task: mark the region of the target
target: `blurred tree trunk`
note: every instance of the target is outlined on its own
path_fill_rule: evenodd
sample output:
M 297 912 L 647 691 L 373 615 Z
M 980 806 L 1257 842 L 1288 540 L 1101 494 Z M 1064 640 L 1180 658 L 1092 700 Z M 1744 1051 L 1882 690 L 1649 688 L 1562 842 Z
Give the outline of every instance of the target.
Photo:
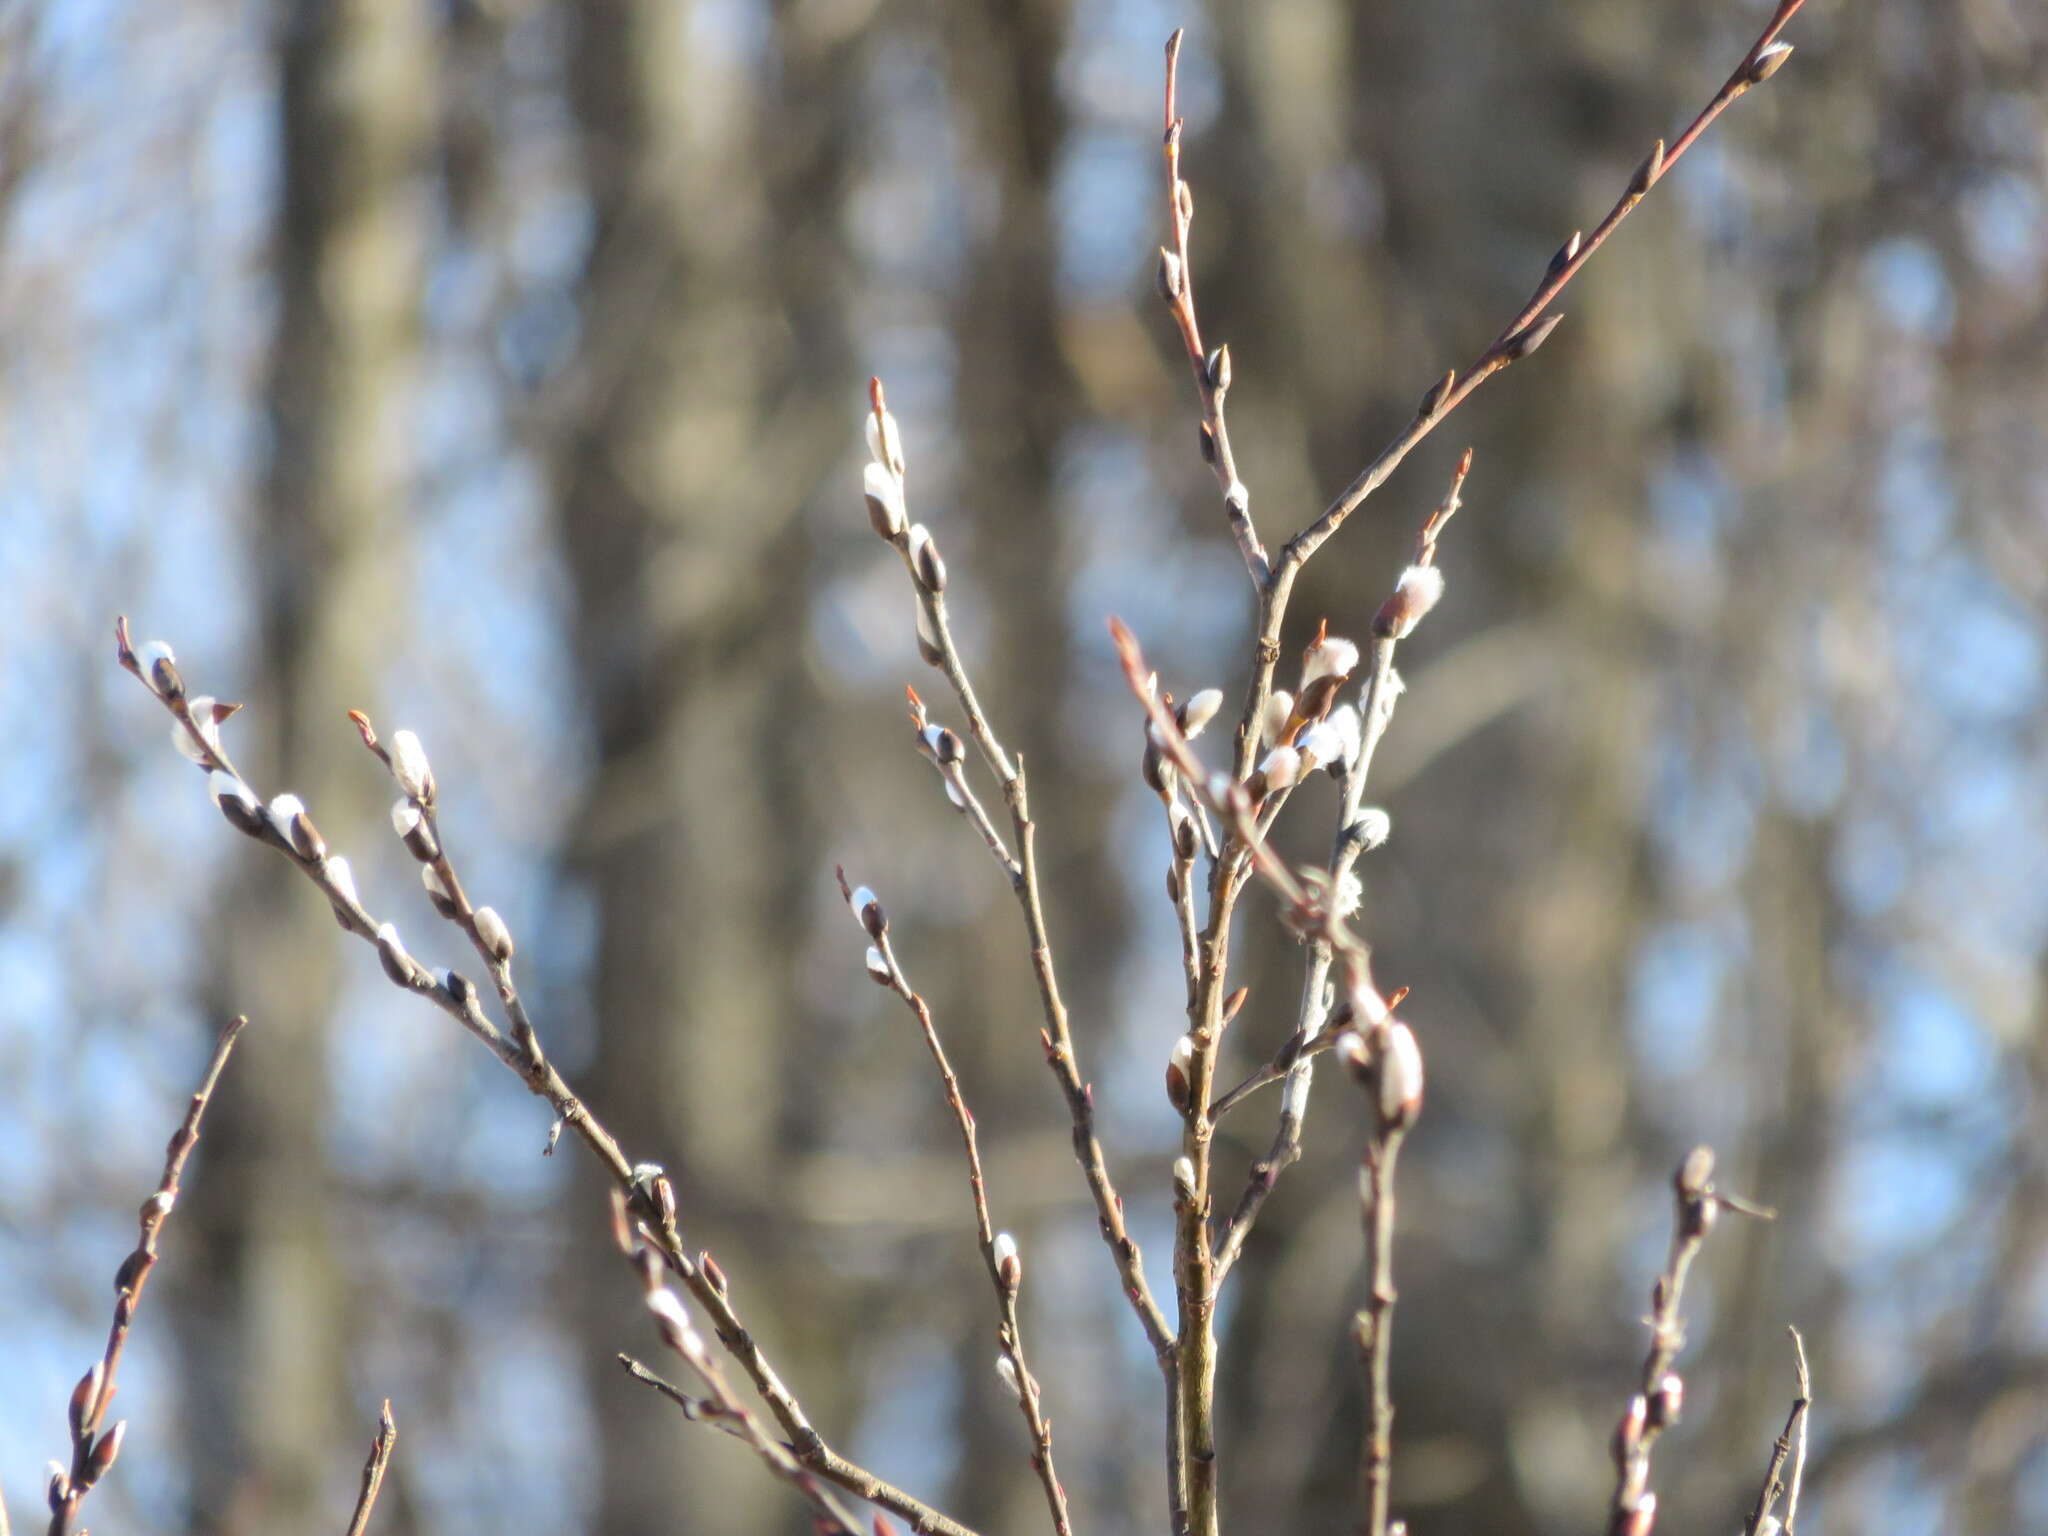
M 843 456 L 861 405 L 846 368 L 829 237 L 840 192 L 844 103 L 856 86 L 824 19 L 792 7 L 764 40 L 734 37 L 722 21 L 670 0 L 603 0 L 571 9 L 570 87 L 594 232 L 580 293 L 581 339 L 550 465 L 562 547 L 575 592 L 573 648 L 598 752 L 570 859 L 595 898 L 599 930 L 593 980 L 598 1036 L 584 1091 L 632 1150 L 663 1161 L 676 1179 L 685 1232 L 721 1257 L 740 1308 L 829 1438 L 846 1430 L 846 1300 L 793 1211 L 788 1169 L 816 1146 L 823 1127 L 786 1064 L 811 1057 L 800 977 L 810 896 L 830 870 L 812 861 L 816 763 L 805 748 L 814 690 L 806 669 L 808 533 L 798 512 L 826 465 Z M 578 1267 L 587 1360 L 602 1456 L 595 1528 L 610 1532 L 755 1533 L 803 1525 L 801 1507 L 722 1437 L 693 1426 L 618 1371 L 612 1353 L 653 1347 L 627 1278 L 604 1264 Z M 571 1219 L 597 1241 L 603 1209 L 588 1179 Z
M 259 632 L 255 671 L 244 675 L 255 705 L 234 727 L 255 782 L 299 793 L 337 844 L 382 821 L 376 777 L 351 750 L 344 710 L 373 698 L 375 663 L 394 649 L 388 618 L 404 582 L 400 512 L 406 496 L 405 409 L 419 279 L 419 229 L 409 200 L 426 146 L 431 53 L 426 8 L 416 0 L 281 5 L 276 23 L 281 197 L 274 245 L 278 302 L 268 385 L 270 445 L 252 538 Z M 342 983 L 333 920 L 281 860 L 243 860 L 217 924 L 217 1012 L 246 1011 L 254 1020 L 206 1123 L 207 1177 L 194 1181 L 181 1239 L 204 1249 L 188 1273 L 191 1470 L 198 1525 L 210 1531 L 319 1530 L 347 1517 L 331 1503 L 373 1422 L 349 1396 L 350 1287 L 331 1231 L 328 1107 L 329 1018 Z

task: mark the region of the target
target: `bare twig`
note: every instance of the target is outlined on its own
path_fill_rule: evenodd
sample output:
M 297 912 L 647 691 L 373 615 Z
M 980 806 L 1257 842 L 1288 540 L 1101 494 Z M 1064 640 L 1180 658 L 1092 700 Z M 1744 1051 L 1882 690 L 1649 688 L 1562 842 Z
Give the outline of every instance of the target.
M 297 796 L 281 796 L 265 804 L 232 764 L 218 727 L 234 707 L 189 695 L 166 646 L 154 642 L 137 653 L 124 616 L 116 622 L 117 660 L 144 683 L 176 720 L 180 749 L 210 775 L 210 790 L 231 825 L 286 856 L 327 897 L 343 930 L 375 946 L 389 980 L 442 1010 L 485 1044 L 536 1095 L 553 1107 L 559 1126 L 573 1130 L 610 1175 L 616 1188 L 654 1215 L 653 1192 L 668 1187 L 658 1165 L 631 1161 L 614 1135 L 541 1054 L 529 1023 L 524 1042 L 502 1033 L 487 1016 L 476 988 L 454 971 L 430 972 L 407 952 L 394 925 L 378 922 L 361 903 L 346 859 L 330 852 Z M 727 1292 L 723 1276 L 687 1252 L 673 1221 L 673 1190 L 669 1190 L 669 1218 L 653 1225 L 665 1259 L 713 1321 L 721 1344 L 731 1352 L 771 1410 L 796 1455 L 809 1470 L 907 1519 L 915 1530 L 941 1536 L 973 1536 L 969 1529 L 840 1455 L 822 1438 L 742 1320 Z M 416 763 L 393 742 L 378 753 L 413 806 L 432 805 L 437 799 L 423 752 Z M 506 963 L 512 956 L 512 936 L 475 907 L 464 930 Z M 439 872 L 445 853 L 428 864 Z
M 1801 1335 L 1796 1327 L 1787 1327 L 1794 1346 L 1798 1391 L 1783 1429 L 1775 1441 L 1755 1506 L 1744 1525 L 1746 1536 L 1775 1536 L 1781 1529 L 1785 1536 L 1793 1536 L 1806 1452 L 1807 1424 L 1812 1397 L 1810 1373 Z M 1786 1500 L 1786 1511 L 1782 1524 L 1773 1517 L 1772 1510 L 1781 1494 Z M 1784 1473 L 1789 1458 L 1792 1468 L 1788 1485 Z
M 382 1404 L 378 1430 L 363 1470 L 360 1492 L 346 1536 L 362 1536 L 366 1529 L 396 1442 L 397 1430 L 389 1399 Z
M 140 1208 L 138 1245 L 121 1264 L 115 1279 L 116 1304 L 103 1357 L 80 1379 L 69 1401 L 69 1420 L 72 1448 L 70 1469 L 53 1471 L 48 1490 L 50 1536 L 66 1536 L 87 1493 L 113 1466 L 125 1435 L 125 1419 L 102 1434 L 101 1425 L 117 1390 L 117 1375 L 139 1302 L 157 1260 L 161 1227 L 175 1206 L 186 1161 L 198 1139 L 203 1116 L 238 1037 L 249 1021 L 238 1015 L 222 1029 L 201 1082 L 192 1095 L 182 1121 L 167 1145 L 164 1169 L 157 1188 Z
M 866 960 L 870 976 L 901 1000 L 915 1017 L 960 1134 L 980 1250 L 999 1306 L 999 1370 L 1017 1402 L 1032 1443 L 1031 1465 L 1043 1488 L 1056 1536 L 1070 1536 L 1071 1528 L 1066 1495 L 1053 1463 L 1051 1424 L 1042 1412 L 1040 1387 L 1027 1362 L 1019 1312 L 1022 1263 L 1013 1238 L 995 1230 L 990 1213 L 984 1171 L 979 1154 L 975 1120 L 937 1032 L 928 1004 L 910 985 L 892 946 L 887 915 L 880 901 L 868 887 L 851 888 L 842 869 L 835 870 L 842 895 L 871 943 Z

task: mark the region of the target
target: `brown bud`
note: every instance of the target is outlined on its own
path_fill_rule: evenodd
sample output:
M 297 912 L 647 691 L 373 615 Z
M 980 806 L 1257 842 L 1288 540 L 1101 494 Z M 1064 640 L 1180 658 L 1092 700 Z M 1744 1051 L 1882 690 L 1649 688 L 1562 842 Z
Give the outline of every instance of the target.
M 1457 373 L 1453 370 L 1448 372 L 1428 389 L 1418 403 L 1416 414 L 1420 418 L 1426 419 L 1435 416 L 1454 390 L 1457 380 Z
M 81 1439 L 90 1427 L 104 1377 L 104 1362 L 96 1360 L 90 1369 L 77 1383 L 69 1403 L 69 1422 L 74 1440 Z
M 1210 389 L 1219 396 L 1228 391 L 1232 380 L 1231 356 L 1228 345 L 1224 344 L 1210 352 L 1205 362 L 1204 373 Z
M 126 1419 L 119 1421 L 95 1442 L 89 1458 L 85 1481 L 88 1485 L 101 1479 L 114 1465 L 125 1437 Z
M 1788 60 L 1794 50 L 1793 45 L 1782 42 L 1774 42 L 1762 50 L 1750 61 L 1745 77 L 1748 84 L 1760 84 L 1771 78 Z
M 1161 247 L 1155 275 L 1155 284 L 1161 297 L 1169 302 L 1177 300 L 1181 294 L 1184 286 L 1182 265 L 1178 256 Z
M 1683 1380 L 1675 1373 L 1666 1373 L 1648 1399 L 1647 1426 L 1660 1432 L 1676 1424 L 1681 1416 L 1683 1404 Z
M 1647 1420 L 1648 1406 L 1646 1398 L 1639 1394 L 1632 1398 L 1624 1414 L 1617 1425 L 1611 1448 L 1616 1465 L 1623 1465 L 1636 1453 Z
M 1546 280 L 1553 278 L 1565 270 L 1578 255 L 1582 242 L 1582 233 L 1575 230 L 1553 255 L 1546 270 Z
M 1217 458 L 1217 450 L 1213 430 L 1205 420 L 1199 424 L 1199 435 L 1198 439 L 1200 455 L 1204 463 L 1214 465 Z
M 1654 142 L 1652 147 L 1631 178 L 1626 194 L 1633 198 L 1641 198 L 1656 182 L 1662 174 L 1665 151 L 1665 141 L 1660 138 Z
M 910 530 L 908 547 L 912 570 L 919 584 L 928 592 L 939 593 L 945 589 L 947 578 L 946 566 L 937 549 L 935 541 L 923 524 L 916 524 Z

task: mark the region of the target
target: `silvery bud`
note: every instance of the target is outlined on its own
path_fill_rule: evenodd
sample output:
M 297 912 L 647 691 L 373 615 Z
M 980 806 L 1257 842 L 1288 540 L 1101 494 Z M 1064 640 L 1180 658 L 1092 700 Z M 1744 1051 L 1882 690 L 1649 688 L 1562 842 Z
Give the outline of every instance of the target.
M 1196 1196 L 1196 1181 L 1194 1165 L 1188 1156 L 1179 1156 L 1173 1164 L 1173 1179 L 1177 1200 L 1183 1203 L 1192 1202 Z
M 421 879 L 427 895 L 437 914 L 444 918 L 452 919 L 457 916 L 459 910 L 452 895 L 435 865 L 431 863 L 423 863 L 420 867 Z
M 877 896 L 869 887 L 862 885 L 854 889 L 848 898 L 849 906 L 857 920 L 873 939 L 879 941 L 888 930 L 888 919 Z
M 944 591 L 946 583 L 946 567 L 938 552 L 936 544 L 925 525 L 919 523 L 911 526 L 908 533 L 907 551 L 912 571 L 920 585 L 928 592 L 937 593 Z
M 864 433 L 871 457 L 876 467 L 884 469 L 899 481 L 905 471 L 905 461 L 898 424 L 892 412 L 883 409 L 870 412 L 865 422 Z
M 1269 698 L 1261 725 L 1261 737 L 1266 743 L 1275 741 L 1291 719 L 1294 701 L 1293 695 L 1285 690 L 1275 689 Z
M 1373 622 L 1373 632 L 1376 636 L 1397 640 L 1406 638 L 1441 598 L 1445 584 L 1442 570 L 1434 564 L 1422 565 L 1409 565 L 1402 573 L 1393 591 L 1379 609 Z
M 227 772 L 217 769 L 209 773 L 209 794 L 230 824 L 240 831 L 251 836 L 262 837 L 267 829 L 259 802 L 246 784 Z
M 391 771 L 404 794 L 423 805 L 432 805 L 435 795 L 435 784 L 430 762 L 417 735 L 409 730 L 398 730 L 392 737 L 389 748 Z
M 1014 1362 L 1008 1355 L 999 1355 L 995 1364 L 996 1372 L 1006 1388 L 1015 1399 L 1021 1403 L 1024 1396 L 1021 1381 Z
M 1166 1070 L 1166 1083 L 1169 1100 L 1177 1111 L 1185 1114 L 1189 1106 L 1191 1091 L 1191 1075 L 1194 1044 L 1191 1036 L 1184 1034 L 1174 1043 Z
M 376 940 L 380 961 L 388 977 L 395 983 L 409 988 L 413 985 L 415 976 L 415 963 L 406 951 L 395 924 L 386 922 L 378 926 Z
M 880 985 L 887 986 L 892 985 L 892 974 L 887 958 L 879 947 L 871 945 L 867 949 L 865 957 L 865 966 L 870 978 Z
M 171 647 L 165 642 L 152 640 L 146 643 L 137 654 L 137 664 L 142 677 L 159 697 L 175 702 L 184 696 L 184 684 L 176 665 Z
M 510 961 L 515 951 L 515 944 L 509 929 L 495 909 L 489 906 L 475 909 L 473 916 L 476 934 L 486 953 L 496 962 L 502 964 Z
M 349 862 L 346 856 L 336 855 L 324 860 L 323 869 L 329 889 L 350 905 L 360 905 L 359 898 Z
M 408 799 L 400 799 L 393 803 L 391 819 L 394 830 L 412 855 L 423 863 L 436 859 L 440 850 L 432 829 L 418 805 Z
M 1360 655 L 1357 645 L 1349 640 L 1323 634 L 1303 653 L 1302 686 L 1305 690 L 1321 678 L 1328 676 L 1347 677 L 1356 669 Z
M 325 843 L 298 796 L 287 793 L 274 797 L 268 808 L 271 821 L 301 859 L 316 864 L 325 856 Z
M 1388 1025 L 1378 1072 L 1378 1105 L 1383 1126 L 1389 1130 L 1404 1130 L 1413 1124 L 1421 1109 L 1424 1082 L 1422 1057 L 1414 1035 L 1406 1025 L 1397 1021 Z
M 886 540 L 892 540 L 904 531 L 907 521 L 903 489 L 900 479 L 880 463 L 870 463 L 863 471 L 864 496 L 872 526 L 877 535 Z
M 1264 793 L 1273 793 L 1290 787 L 1300 778 L 1302 770 L 1302 755 L 1295 747 L 1278 745 L 1270 750 L 1259 766 L 1258 775 Z
M 1221 689 L 1205 688 L 1194 694 L 1180 706 L 1177 715 L 1177 722 L 1184 738 L 1190 740 L 1196 738 L 1218 713 L 1223 701 Z

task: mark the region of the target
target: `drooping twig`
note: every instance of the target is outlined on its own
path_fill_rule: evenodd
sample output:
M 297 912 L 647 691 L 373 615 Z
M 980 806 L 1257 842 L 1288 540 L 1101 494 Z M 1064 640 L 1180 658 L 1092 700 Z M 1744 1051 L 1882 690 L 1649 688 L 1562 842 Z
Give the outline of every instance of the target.
M 666 1345 L 704 1381 L 708 1396 L 694 1401 L 698 1415 L 735 1435 L 752 1450 L 772 1475 L 788 1483 L 813 1507 L 820 1536 L 860 1536 L 855 1519 L 820 1478 L 816 1469 L 806 1464 L 788 1447 L 767 1435 L 756 1416 L 737 1398 L 720 1365 L 691 1321 L 680 1297 L 666 1284 L 665 1271 L 674 1267 L 667 1260 L 664 1243 L 646 1221 L 637 1219 L 626 1194 L 611 1190 L 614 1235 L 641 1279 L 645 1301 Z M 686 1400 L 688 1395 L 672 1388 L 667 1395 Z
M 1755 1506 L 1745 1524 L 1745 1536 L 1776 1536 L 1781 1529 L 1784 1536 L 1794 1536 L 1797 1508 L 1803 1475 L 1807 1438 L 1807 1425 L 1812 1397 L 1811 1379 L 1802 1337 L 1796 1327 L 1787 1327 L 1794 1346 L 1798 1390 L 1783 1430 L 1774 1442 L 1772 1452 Z M 1786 1512 L 1781 1524 L 1771 1513 L 1780 1495 L 1786 1498 Z M 1784 1476 L 1788 1460 L 1792 1463 L 1789 1484 Z
M 1609 1536 L 1647 1536 L 1654 1522 L 1657 1498 L 1648 1488 L 1651 1452 L 1662 1432 L 1678 1421 L 1683 1405 L 1683 1381 L 1671 1368 L 1685 1342 L 1681 1293 L 1693 1262 L 1722 1209 L 1771 1220 L 1775 1212 L 1716 1190 L 1713 1179 L 1715 1160 L 1711 1148 L 1702 1145 L 1689 1152 L 1674 1176 L 1674 1226 L 1666 1266 L 1652 1286 L 1651 1337 L 1638 1388 L 1617 1425 L 1612 1444 L 1617 1477 L 1610 1507 Z
M 366 1529 L 396 1443 L 397 1430 L 389 1399 L 383 1401 L 378 1429 L 363 1470 L 359 1495 L 346 1536 L 362 1536 Z
M 210 697 L 189 695 L 167 645 L 132 646 L 125 616 L 116 623 L 117 659 L 172 713 L 179 750 L 209 774 L 209 790 L 231 826 L 287 857 L 327 898 L 342 929 L 375 947 L 388 979 L 449 1015 L 483 1043 L 556 1113 L 556 1128 L 573 1130 L 607 1171 L 616 1187 L 652 1213 L 655 1191 L 668 1190 L 669 1219 L 654 1225 L 665 1259 L 713 1321 L 718 1336 L 767 1403 L 796 1455 L 806 1468 L 936 1536 L 974 1536 L 969 1529 L 839 1454 L 824 1440 L 742 1320 L 721 1276 L 686 1250 L 673 1221 L 673 1194 L 658 1165 L 630 1160 L 618 1140 L 540 1052 L 537 1034 L 522 1040 L 506 1035 L 488 1018 L 478 990 L 455 970 L 430 971 L 410 955 L 393 924 L 381 923 L 362 905 L 347 858 L 330 851 L 299 797 L 281 794 L 266 805 L 234 766 L 219 728 L 236 707 L 217 705 Z M 397 734 L 379 754 L 411 807 L 436 803 L 431 769 L 416 740 L 402 749 Z M 464 930 L 505 963 L 513 953 L 512 936 L 487 908 L 474 908 Z M 399 833 L 417 859 L 420 828 L 407 825 Z M 445 849 L 423 865 L 438 873 L 445 861 Z M 443 897 L 429 880 L 428 893 L 440 910 Z
M 998 1305 L 999 1373 L 1017 1402 L 1032 1443 L 1031 1465 L 1043 1488 L 1056 1536 L 1070 1536 L 1071 1528 L 1066 1496 L 1053 1461 L 1051 1424 L 1042 1411 L 1040 1385 L 1027 1364 L 1019 1308 L 1023 1261 L 1010 1234 L 996 1232 L 990 1213 L 984 1171 L 979 1154 L 975 1120 L 939 1036 L 927 1002 L 911 987 L 894 950 L 885 908 L 869 887 L 851 888 L 842 869 L 835 871 L 842 895 L 871 943 L 865 959 L 869 975 L 901 1000 L 916 1019 L 927 1050 L 939 1074 L 943 1092 L 960 1134 L 979 1246 Z
M 117 1389 L 117 1374 L 143 1291 L 159 1256 L 158 1247 L 162 1226 L 175 1206 L 184 1167 L 200 1133 L 202 1119 L 238 1037 L 249 1021 L 238 1015 L 222 1029 L 200 1084 L 192 1095 L 184 1117 L 168 1143 L 164 1168 L 157 1188 L 140 1208 L 138 1244 L 122 1263 L 115 1279 L 116 1304 L 104 1353 L 75 1387 L 68 1406 L 72 1447 L 70 1468 L 53 1470 L 48 1489 L 49 1536 L 66 1536 L 87 1493 L 113 1466 L 125 1435 L 126 1421 L 122 1419 L 102 1435 L 101 1426 Z

